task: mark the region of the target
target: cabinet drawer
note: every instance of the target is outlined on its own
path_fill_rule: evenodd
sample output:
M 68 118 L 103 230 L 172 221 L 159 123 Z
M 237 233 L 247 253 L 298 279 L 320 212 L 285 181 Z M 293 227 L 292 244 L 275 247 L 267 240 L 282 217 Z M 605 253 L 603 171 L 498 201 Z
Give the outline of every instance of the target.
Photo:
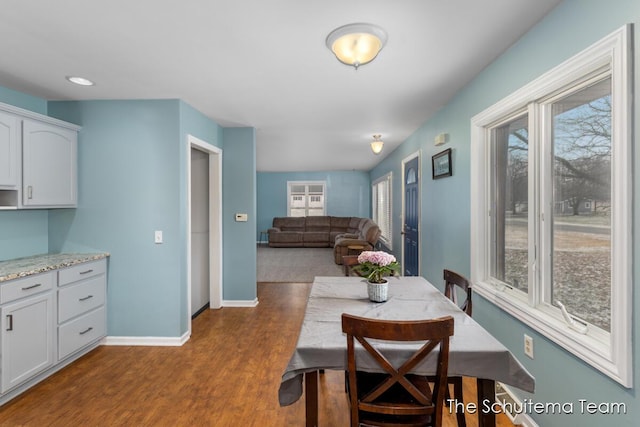
M 85 312 L 87 312 L 104 304 L 106 283 L 105 276 L 101 275 L 76 284 L 65 287 L 59 290 L 58 301 L 58 322 L 62 323 Z
M 105 273 L 106 271 L 106 260 L 99 260 L 80 264 L 58 271 L 58 285 L 63 286 L 67 284 Z
M 1 285 L 0 286 L 0 304 L 7 303 L 21 298 L 39 293 L 53 288 L 55 271 L 40 274 L 10 281 Z
M 59 326 L 58 337 L 58 359 L 61 360 L 87 345 L 105 336 L 106 334 L 106 315 L 105 306 L 102 307 L 83 315 L 63 325 Z

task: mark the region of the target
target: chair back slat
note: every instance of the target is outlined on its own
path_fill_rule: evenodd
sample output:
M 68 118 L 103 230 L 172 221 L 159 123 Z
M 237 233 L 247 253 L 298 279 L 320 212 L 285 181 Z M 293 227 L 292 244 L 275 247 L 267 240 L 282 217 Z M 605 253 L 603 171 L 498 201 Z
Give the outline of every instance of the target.
M 462 289 L 466 297 L 464 302 L 459 306 L 467 315 L 472 316 L 472 287 L 469 281 L 463 276 L 453 271 L 445 269 L 444 271 L 445 291 L 445 296 L 457 304 L 457 298 L 456 287 Z
M 349 399 L 351 407 L 351 426 L 357 426 L 364 420 L 375 420 L 376 425 L 385 425 L 385 420 L 393 424 L 401 416 L 420 425 L 441 426 L 448 369 L 449 341 L 454 331 L 454 322 L 451 316 L 436 319 L 408 321 L 389 321 L 342 314 L 342 328 L 347 336 L 347 359 L 349 390 Z M 365 390 L 359 389 L 355 345 L 356 340 L 385 372 L 375 380 L 376 384 Z M 370 340 L 377 340 L 401 342 L 415 342 L 423 344 L 400 366 L 395 368 Z M 411 374 L 412 370 L 438 348 L 436 375 L 432 391 L 426 377 L 421 377 Z

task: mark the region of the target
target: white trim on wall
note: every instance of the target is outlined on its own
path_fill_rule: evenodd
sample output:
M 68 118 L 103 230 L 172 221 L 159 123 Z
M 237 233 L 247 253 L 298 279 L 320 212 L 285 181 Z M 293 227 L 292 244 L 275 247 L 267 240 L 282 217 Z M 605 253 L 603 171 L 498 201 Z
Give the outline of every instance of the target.
M 191 149 L 195 148 L 209 154 L 209 222 L 210 237 L 209 241 L 210 299 L 210 309 L 217 309 L 223 307 L 222 298 L 223 294 L 222 253 L 222 150 L 189 134 L 187 138 L 186 156 L 187 162 L 186 174 L 187 188 L 187 295 L 188 308 L 187 312 L 189 329 L 191 333 L 191 185 L 190 181 L 191 171 Z
M 127 337 L 129 336 L 120 337 L 108 336 L 101 341 L 101 345 L 114 346 L 181 346 L 188 341 L 191 332 L 187 332 L 180 337 Z

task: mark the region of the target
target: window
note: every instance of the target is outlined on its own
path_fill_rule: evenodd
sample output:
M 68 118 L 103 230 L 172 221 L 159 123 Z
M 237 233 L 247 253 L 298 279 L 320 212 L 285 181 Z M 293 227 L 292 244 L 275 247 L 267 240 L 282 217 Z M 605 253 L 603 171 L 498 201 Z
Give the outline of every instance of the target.
M 391 220 L 392 216 L 391 185 L 392 174 L 388 173 L 374 182 L 372 186 L 372 218 L 378 225 L 381 231 L 380 239 L 389 250 L 392 250 L 392 224 Z
M 472 209 L 479 214 L 471 217 L 472 256 L 471 275 L 477 292 L 625 386 L 632 387 L 631 356 L 631 171 L 630 92 L 628 62 L 628 26 L 615 33 L 542 76 L 472 119 Z
M 308 182 L 294 181 L 287 181 L 288 193 L 288 216 L 296 217 L 315 216 L 321 216 L 326 215 L 325 203 L 326 191 L 326 183 L 323 181 L 312 181 Z

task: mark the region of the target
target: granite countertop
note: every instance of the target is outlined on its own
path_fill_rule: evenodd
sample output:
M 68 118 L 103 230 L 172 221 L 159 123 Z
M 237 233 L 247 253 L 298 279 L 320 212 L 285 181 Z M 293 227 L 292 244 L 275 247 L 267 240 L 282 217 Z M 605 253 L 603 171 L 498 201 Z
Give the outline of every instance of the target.
M 0 261 L 0 283 L 10 280 L 29 276 L 48 271 L 60 269 L 82 263 L 105 258 L 109 256 L 109 253 L 62 253 L 58 254 L 47 254 L 37 255 L 4 261 Z

